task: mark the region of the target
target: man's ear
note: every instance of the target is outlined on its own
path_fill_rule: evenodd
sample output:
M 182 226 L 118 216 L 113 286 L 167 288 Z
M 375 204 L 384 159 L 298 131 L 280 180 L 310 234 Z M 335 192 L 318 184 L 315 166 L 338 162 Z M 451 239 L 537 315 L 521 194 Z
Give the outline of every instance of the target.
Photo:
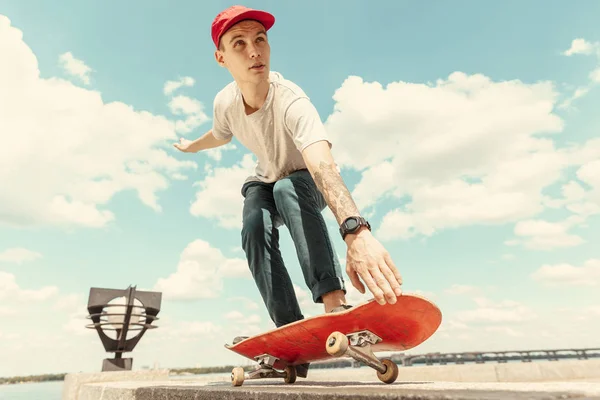
M 225 67 L 225 64 L 223 55 L 221 51 L 220 50 L 216 50 L 215 53 L 214 52 L 216 62 L 222 67 Z

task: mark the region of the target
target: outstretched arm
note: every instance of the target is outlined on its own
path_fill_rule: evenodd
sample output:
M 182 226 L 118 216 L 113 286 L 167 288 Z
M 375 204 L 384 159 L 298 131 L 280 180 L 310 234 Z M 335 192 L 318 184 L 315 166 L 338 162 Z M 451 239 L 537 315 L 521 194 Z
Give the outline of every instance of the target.
M 341 224 L 347 217 L 359 215 L 359 211 L 337 168 L 328 144 L 326 141 L 319 141 L 307 147 L 303 153 L 306 164 L 313 177 L 314 181 L 326 200 L 338 223 Z
M 232 141 L 232 136 L 224 140 L 217 139 L 213 134 L 212 128 L 202 136 L 192 141 L 187 139 L 181 138 L 179 142 L 173 144 L 175 148 L 179 149 L 180 151 L 193 153 L 225 145 Z
M 346 236 L 345 241 L 348 246 L 347 256 L 346 271 L 353 284 L 362 294 L 366 291 L 359 278 L 359 275 L 380 304 L 387 302 L 394 304 L 397 296 L 401 294 L 402 279 L 400 274 L 389 254 L 366 227 L 362 227 L 358 232 Z M 336 218 L 339 225 L 348 217 L 361 215 L 337 168 L 329 146 L 328 142 L 323 140 L 314 143 L 306 147 L 303 151 L 304 160 L 316 184 Z

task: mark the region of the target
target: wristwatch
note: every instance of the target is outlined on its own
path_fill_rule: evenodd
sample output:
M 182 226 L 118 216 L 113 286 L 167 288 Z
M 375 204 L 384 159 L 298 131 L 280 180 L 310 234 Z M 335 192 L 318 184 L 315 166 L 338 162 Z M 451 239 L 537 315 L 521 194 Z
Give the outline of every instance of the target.
M 343 240 L 347 234 L 353 233 L 359 230 L 361 226 L 366 226 L 371 231 L 371 227 L 368 221 L 362 217 L 358 216 L 352 216 L 345 219 L 342 223 L 339 230 Z

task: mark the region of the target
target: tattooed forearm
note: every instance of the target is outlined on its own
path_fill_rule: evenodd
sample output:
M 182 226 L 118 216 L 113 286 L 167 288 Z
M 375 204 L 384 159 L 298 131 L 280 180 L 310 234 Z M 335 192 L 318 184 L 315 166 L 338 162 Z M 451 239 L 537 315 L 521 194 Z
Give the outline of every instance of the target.
M 359 211 L 350 193 L 336 169 L 334 165 L 321 161 L 318 167 L 314 172 L 314 180 L 318 188 L 323 195 L 328 205 L 339 223 L 349 216 L 355 215 L 359 215 Z

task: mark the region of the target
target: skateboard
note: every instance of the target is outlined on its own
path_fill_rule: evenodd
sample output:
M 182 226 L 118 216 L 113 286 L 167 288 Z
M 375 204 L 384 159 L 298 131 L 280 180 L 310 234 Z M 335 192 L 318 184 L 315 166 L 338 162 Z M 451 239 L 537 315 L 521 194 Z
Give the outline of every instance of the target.
M 432 336 L 441 324 L 442 313 L 435 304 L 421 296 L 410 294 L 399 295 L 395 304 L 380 305 L 373 299 L 339 312 L 324 314 L 304 319 L 245 339 L 233 345 L 225 344 L 226 348 L 258 363 L 257 367 L 254 371 L 247 373 L 239 366 L 232 370 L 231 378 L 233 386 L 241 386 L 245 380 L 265 378 L 283 378 L 286 383 L 291 384 L 296 381 L 296 365 L 341 357 L 350 357 L 376 370 L 379 380 L 388 384 L 393 383 L 398 377 L 398 366 L 389 359 L 379 360 L 373 352 L 388 351 L 403 351 L 414 347 L 422 343 Z

